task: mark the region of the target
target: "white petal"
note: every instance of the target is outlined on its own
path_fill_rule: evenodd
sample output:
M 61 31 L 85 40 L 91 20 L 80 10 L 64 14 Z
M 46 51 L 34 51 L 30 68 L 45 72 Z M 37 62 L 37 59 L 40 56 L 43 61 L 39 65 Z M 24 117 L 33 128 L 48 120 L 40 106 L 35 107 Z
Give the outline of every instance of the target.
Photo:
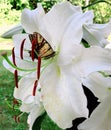
M 40 107 L 41 106 L 42 108 L 41 96 L 40 92 L 37 92 L 35 96 L 26 94 L 29 95 L 23 99 L 25 100 L 22 101 L 22 105 L 20 106 L 20 110 L 23 112 L 31 112 L 34 107 Z
M 3 33 L 1 37 L 6 38 L 12 38 L 13 35 L 22 33 L 23 29 L 24 28 L 20 25 L 22 24 L 19 24 L 15 25 L 15 26 L 11 28 L 7 31 L 4 33 Z
M 91 90 L 95 95 L 96 96 L 98 97 L 100 102 L 104 100 L 107 96 L 109 92 L 109 88 L 111 88 L 111 77 L 105 77 L 101 74 L 96 72 L 97 73 L 93 73 L 88 76 L 88 77 L 83 80 L 83 84 Z
M 67 29 L 64 34 L 63 41 L 63 46 L 66 46 L 67 49 L 67 46 L 71 46 L 75 44 L 80 44 L 81 38 L 82 40 L 83 31 L 82 27 L 84 24 L 89 22 L 93 20 L 94 15 L 92 11 L 89 11 L 81 14 L 79 13 L 74 14 L 70 23 L 67 28 Z
M 41 83 L 41 91 L 44 107 L 49 116 L 59 127 L 63 129 L 68 128 L 72 126 L 72 120 L 78 117 L 87 117 L 88 113 L 88 111 L 86 107 L 87 105 L 86 97 L 85 96 L 80 82 L 77 81 L 73 76 L 71 72 L 62 70 L 60 68 L 53 64 L 50 64 L 44 71 L 44 73 L 42 73 L 40 81 Z M 66 69 L 68 70 L 68 68 Z
M 27 33 L 39 32 L 39 26 L 41 25 L 42 19 L 42 18 L 44 15 L 45 14 L 43 9 L 41 5 L 39 5 L 37 9 L 33 10 L 25 9 L 23 10 L 21 19 L 21 23 L 23 27 Z
M 110 105 L 111 101 L 111 96 L 110 96 L 104 100 L 105 101 L 101 103 L 94 111 L 91 116 L 91 117 L 81 124 L 80 124 L 78 128 L 80 129 L 78 130 L 111 130 L 111 103 Z
M 24 77 L 20 80 L 18 84 L 18 88 L 15 87 L 14 92 L 14 96 L 17 100 L 18 99 L 22 101 L 26 101 L 26 99 L 30 96 L 32 96 L 33 89 L 35 80 L 36 80 L 36 75 L 34 79 L 34 77 L 31 77 L 31 75 L 28 77 Z
M 29 125 L 30 129 L 31 130 L 32 130 L 33 123 L 35 122 L 36 118 L 37 118 L 44 113 L 44 109 L 43 106 L 39 106 L 35 104 L 33 107 L 33 108 L 30 113 L 28 117 L 28 120 L 27 121 Z
M 33 109 L 34 103 L 30 104 L 25 104 L 27 103 L 22 102 L 22 105 L 20 107 L 20 111 L 28 113 Z
M 36 118 L 37 118 L 42 114 L 45 112 L 44 108 L 41 102 L 40 101 L 39 97 L 35 98 L 37 97 L 33 98 L 35 100 L 31 103 L 28 103 L 28 105 L 25 101 L 25 104 L 23 100 L 21 107 L 20 106 L 20 110 L 23 112 L 25 112 L 29 113 L 28 120 L 27 121 L 29 125 L 29 129 L 33 130 L 32 129 L 33 123 L 35 122 Z M 36 104 L 36 100 L 38 100 L 39 103 Z
M 84 34 L 83 37 L 90 45 L 96 45 L 104 47 L 107 43 L 108 45 L 108 41 L 106 39 L 111 32 L 111 20 L 109 23 L 105 24 L 88 24 L 84 25 L 83 30 L 84 33 L 82 34 Z
M 73 15 L 73 17 L 71 21 L 71 22 L 67 28 L 67 29 L 64 34 L 64 36 L 62 42 L 60 46 L 60 52 L 59 57 L 60 59 L 61 57 L 60 62 L 62 58 L 63 60 L 64 55 L 65 57 L 64 59 L 66 60 L 63 62 L 69 62 L 67 61 L 71 62 L 69 61 L 73 59 L 70 57 L 75 56 L 71 53 L 76 53 L 77 51 L 75 45 L 76 44 L 80 44 L 82 37 L 83 33 L 83 29 L 82 28 L 83 24 L 89 22 L 87 21 L 91 21 L 93 18 L 93 13 L 92 11 L 88 11 L 88 12 L 81 14 L 75 13 L 77 14 Z
M 94 46 L 89 48 L 85 48 L 81 46 L 77 45 L 79 46 L 76 46 L 76 50 L 77 48 L 76 52 L 73 53 L 77 55 L 76 56 L 72 58 L 72 66 L 69 66 L 70 69 L 72 69 L 73 73 L 77 73 L 75 74 L 82 76 L 80 77 L 85 77 L 91 73 L 97 71 L 110 70 L 111 72 L 111 51 L 100 47 L 95 46 L 94 48 Z
M 65 31 L 66 31 L 68 25 L 69 25 L 73 15 L 77 13 L 77 14 L 79 13 L 81 14 L 82 12 L 80 7 L 78 6 L 74 6 L 68 2 L 64 2 L 57 4 L 53 6 L 51 10 L 43 17 L 43 23 L 45 26 L 46 27 L 41 29 L 44 29 L 41 31 L 46 33 L 42 35 L 47 39 L 49 43 L 50 43 L 52 47 L 57 46 L 61 43 L 61 40 L 63 36 Z

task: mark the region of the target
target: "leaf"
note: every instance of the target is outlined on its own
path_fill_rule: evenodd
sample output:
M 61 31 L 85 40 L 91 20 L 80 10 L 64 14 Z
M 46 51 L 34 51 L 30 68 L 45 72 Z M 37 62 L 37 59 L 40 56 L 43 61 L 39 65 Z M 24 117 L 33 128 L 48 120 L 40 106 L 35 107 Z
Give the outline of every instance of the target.
M 41 129 L 41 125 L 46 115 L 46 111 L 44 114 L 38 117 L 35 121 L 33 125 L 32 130 L 40 130 Z

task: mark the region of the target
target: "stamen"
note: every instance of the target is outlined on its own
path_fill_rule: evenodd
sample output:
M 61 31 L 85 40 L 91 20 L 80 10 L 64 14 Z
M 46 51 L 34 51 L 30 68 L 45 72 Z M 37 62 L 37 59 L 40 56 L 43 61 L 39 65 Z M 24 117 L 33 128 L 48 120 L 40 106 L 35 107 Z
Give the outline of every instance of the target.
M 14 72 L 15 84 L 16 88 L 18 88 L 18 71 L 16 69 Z
M 41 57 L 38 57 L 38 61 L 37 72 L 37 78 L 39 81 L 40 76 L 40 72 L 41 64 Z
M 13 46 L 12 53 L 12 60 L 14 65 L 16 66 L 15 58 L 15 54 L 14 50 L 15 48 Z
M 36 89 L 38 84 L 38 80 L 36 80 L 34 84 L 33 91 L 32 95 L 35 96 L 36 92 Z
M 20 51 L 20 56 L 22 60 L 23 58 L 23 52 L 24 44 L 26 39 L 24 39 L 21 44 Z

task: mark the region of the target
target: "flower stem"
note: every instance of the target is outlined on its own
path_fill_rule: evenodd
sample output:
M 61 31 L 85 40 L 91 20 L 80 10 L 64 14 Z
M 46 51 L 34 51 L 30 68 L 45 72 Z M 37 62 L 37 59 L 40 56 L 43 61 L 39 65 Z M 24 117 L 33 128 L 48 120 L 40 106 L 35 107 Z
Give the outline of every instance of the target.
M 85 9 L 98 3 L 99 3 L 103 2 L 108 4 L 111 5 L 111 3 L 107 1 L 103 0 L 99 0 L 99 1 L 94 2 L 86 6 L 83 6 L 82 9 Z

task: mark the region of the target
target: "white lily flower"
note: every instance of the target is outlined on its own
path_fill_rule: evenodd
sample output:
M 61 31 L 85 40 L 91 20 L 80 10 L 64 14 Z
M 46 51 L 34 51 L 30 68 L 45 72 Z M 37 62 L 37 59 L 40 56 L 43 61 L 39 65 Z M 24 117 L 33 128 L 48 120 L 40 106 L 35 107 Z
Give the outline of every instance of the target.
M 80 44 L 83 36 L 83 27 L 82 27 L 85 23 L 89 23 L 93 20 L 93 15 L 92 11 L 87 11 L 89 12 L 82 13 L 80 7 L 74 6 L 67 2 L 63 2 L 54 6 L 48 13 L 44 14 L 42 7 L 39 8 L 32 11 L 25 9 L 22 14 L 22 24 L 27 33 L 31 34 L 34 32 L 40 33 L 44 38 L 50 45 L 55 53 L 55 55 L 49 59 L 44 60 L 41 64 L 42 67 L 41 74 L 39 81 L 41 86 L 41 92 L 43 105 L 45 110 L 49 116 L 60 128 L 64 129 L 68 128 L 72 126 L 72 120 L 79 117 L 88 117 L 87 102 L 84 92 L 82 88 L 82 78 L 88 75 L 93 72 L 103 70 L 111 70 L 111 53 L 109 50 L 98 47 L 85 48 Z M 29 97 L 30 93 L 34 90 L 33 83 L 36 79 L 36 74 L 32 81 L 32 78 L 26 79 L 31 74 L 36 71 L 33 70 L 32 72 L 21 80 L 18 85 L 18 88 L 16 88 L 14 96 L 20 100 L 30 102 Z M 22 49 L 23 58 L 19 57 L 19 59 L 23 61 L 23 60 L 28 61 L 34 63 L 38 61 L 30 61 L 31 56 L 27 54 L 31 51 L 29 37 L 23 35 L 23 39 L 26 39 L 25 45 Z M 21 46 L 16 49 L 15 47 L 15 56 L 21 53 Z M 15 37 L 16 45 L 19 41 L 19 35 Z M 27 90 L 27 84 L 29 87 Z M 33 116 L 31 113 L 31 119 Z M 27 69 L 27 65 L 25 63 L 26 67 Z M 23 95 L 20 94 L 23 93 Z M 21 37 L 22 33 L 20 36 Z M 20 42 L 21 44 L 21 39 Z M 36 52 L 36 47 L 35 50 Z
M 89 77 L 84 80 L 84 85 L 85 85 L 90 89 L 91 89 L 94 94 L 98 97 L 100 102 L 101 102 L 95 109 L 92 113 L 90 117 L 91 118 L 86 119 L 83 123 L 78 126 L 79 130 L 110 130 L 111 128 L 111 103 L 110 105 L 111 101 L 111 90 L 110 92 L 111 86 L 111 77 L 105 77 L 102 75 L 98 73 L 94 73 L 96 74 L 91 74 Z

